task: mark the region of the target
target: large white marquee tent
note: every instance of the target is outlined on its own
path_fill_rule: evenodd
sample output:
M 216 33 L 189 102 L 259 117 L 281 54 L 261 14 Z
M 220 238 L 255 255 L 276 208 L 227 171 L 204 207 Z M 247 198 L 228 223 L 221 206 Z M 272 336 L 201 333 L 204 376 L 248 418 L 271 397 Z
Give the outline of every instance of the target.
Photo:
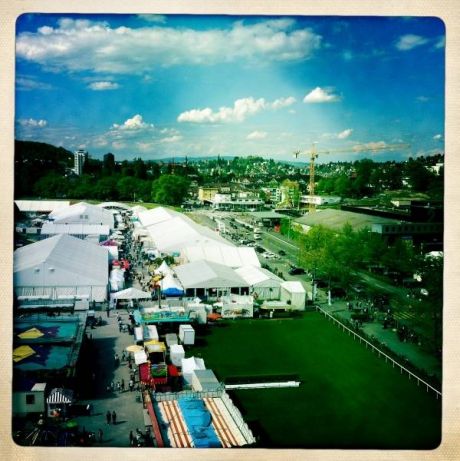
M 249 287 L 246 281 L 237 274 L 233 269 L 223 265 L 207 261 L 202 260 L 182 265 L 176 267 L 175 271 L 181 284 L 189 296 L 198 296 L 202 295 L 216 297 L 229 294 L 232 292 L 240 294 L 243 290 L 247 292 Z
M 109 226 L 112 230 L 114 227 L 114 218 L 113 214 L 110 210 L 83 202 L 78 203 L 65 208 L 54 211 L 49 214 L 49 219 L 55 223 L 72 224 L 76 223 L 91 224 L 101 224 Z
M 264 268 L 251 266 L 242 266 L 234 271 L 245 280 L 250 287 L 252 292 L 257 299 L 268 300 L 280 299 L 281 285 L 283 281 L 281 278 Z
M 17 296 L 27 297 L 40 296 L 56 299 L 71 296 L 86 298 L 92 301 L 101 302 L 107 300 L 108 274 L 108 252 L 106 248 L 63 234 L 46 239 L 17 249 L 14 253 L 14 290 Z

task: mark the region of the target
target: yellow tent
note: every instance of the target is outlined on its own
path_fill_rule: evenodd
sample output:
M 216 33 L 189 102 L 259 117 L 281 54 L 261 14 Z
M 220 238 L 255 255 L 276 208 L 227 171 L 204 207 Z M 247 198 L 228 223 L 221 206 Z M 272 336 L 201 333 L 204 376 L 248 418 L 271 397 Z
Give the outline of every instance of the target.
M 22 360 L 35 354 L 36 353 L 31 347 L 27 345 L 23 345 L 18 347 L 13 350 L 13 360 L 14 362 L 18 362 Z
M 24 339 L 35 339 L 45 335 L 41 331 L 34 327 L 28 330 L 17 335 L 19 338 Z
M 154 346 L 149 348 L 148 347 L 149 352 L 165 352 L 166 350 L 166 348 L 165 343 L 157 340 L 150 340 L 144 342 L 144 346 Z
M 143 350 L 143 347 L 138 345 L 131 345 L 125 348 L 129 352 L 137 352 Z

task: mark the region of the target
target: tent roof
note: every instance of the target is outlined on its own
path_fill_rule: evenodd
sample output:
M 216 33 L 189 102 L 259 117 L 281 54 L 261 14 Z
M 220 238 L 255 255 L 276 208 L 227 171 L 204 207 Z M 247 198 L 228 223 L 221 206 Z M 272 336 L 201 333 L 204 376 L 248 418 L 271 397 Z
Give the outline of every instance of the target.
M 190 288 L 211 288 L 244 287 L 248 286 L 247 282 L 236 273 L 233 269 L 226 266 L 208 261 L 201 260 L 176 267 L 175 271 L 182 285 L 185 289 Z
M 187 374 L 191 373 L 195 370 L 204 370 L 205 368 L 204 360 L 200 358 L 195 357 L 192 357 L 188 358 L 182 358 L 181 362 L 182 366 L 182 372 L 183 374 Z
M 143 211 L 146 211 L 147 209 L 147 208 L 141 205 L 136 205 L 131 208 L 131 210 L 132 212 L 137 214 Z
M 167 274 L 161 281 L 161 287 L 162 291 L 170 290 L 171 289 L 175 289 L 183 292 L 183 288 L 178 280 L 171 274 Z
M 235 270 L 235 272 L 239 275 L 251 286 L 279 287 L 283 280 L 279 277 L 273 273 L 264 268 L 246 265 Z
M 306 293 L 306 291 L 301 282 L 297 281 L 286 281 L 281 283 L 281 287 L 285 288 L 288 291 L 292 293 Z
M 208 245 L 217 243 L 223 245 L 234 246 L 217 233 L 203 226 L 196 224 L 187 217 L 179 215 L 173 218 L 148 227 L 149 234 L 160 251 L 167 253 L 169 252 L 180 251 L 186 246 L 202 244 Z
M 81 221 L 87 224 L 104 224 L 109 225 L 112 229 L 114 226 L 114 220 L 113 213 L 107 209 L 83 202 L 80 202 L 55 211 L 49 214 L 49 218 L 56 222 L 79 222 Z M 89 218 L 82 219 L 81 215 L 87 215 Z
M 15 202 L 21 212 L 47 212 L 56 211 L 59 209 L 65 208 L 70 206 L 70 201 L 59 201 L 37 200 L 15 200 Z
M 17 249 L 14 253 L 14 273 L 33 268 L 44 263 L 57 270 L 61 269 L 78 274 L 80 278 L 86 277 L 91 285 L 106 284 L 108 277 L 107 273 L 108 267 L 108 252 L 106 248 L 82 240 L 65 234 L 60 234 Z
M 189 262 L 193 262 L 199 260 L 205 260 L 225 265 L 233 268 L 240 267 L 244 265 L 248 265 L 260 267 L 260 263 L 254 248 L 250 247 L 234 247 L 226 245 L 215 245 L 203 245 L 187 246 L 182 250 L 181 255 Z
M 143 226 L 147 227 L 153 225 L 169 220 L 181 214 L 179 212 L 162 207 L 157 207 L 149 210 L 141 211 L 138 214 L 139 220 Z
M 151 293 L 143 291 L 133 287 L 127 289 L 125 289 L 115 293 L 111 296 L 115 299 L 150 299 L 151 297 Z
M 68 223 L 63 223 L 45 222 L 41 229 L 41 234 L 64 234 L 87 235 L 110 235 L 110 225 L 99 224 Z
M 155 274 L 160 274 L 160 273 L 164 275 L 172 274 L 174 273 L 173 271 L 166 262 L 164 259 L 160 266 L 156 269 L 154 271 Z

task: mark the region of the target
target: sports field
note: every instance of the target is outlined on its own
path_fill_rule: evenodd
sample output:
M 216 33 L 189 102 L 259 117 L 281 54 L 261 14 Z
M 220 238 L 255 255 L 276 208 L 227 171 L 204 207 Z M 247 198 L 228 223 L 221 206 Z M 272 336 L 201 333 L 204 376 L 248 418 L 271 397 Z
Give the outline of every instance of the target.
M 298 388 L 235 391 L 231 394 L 248 423 L 260 440 L 259 445 L 266 447 L 430 449 L 441 443 L 441 401 L 394 368 L 315 312 L 309 312 L 297 319 L 230 321 L 209 328 L 206 336 L 199 336 L 197 344 L 187 355 L 199 355 L 205 359 L 206 367 L 213 369 L 219 379 L 224 381 L 230 377 L 263 375 L 298 374 L 302 383 Z

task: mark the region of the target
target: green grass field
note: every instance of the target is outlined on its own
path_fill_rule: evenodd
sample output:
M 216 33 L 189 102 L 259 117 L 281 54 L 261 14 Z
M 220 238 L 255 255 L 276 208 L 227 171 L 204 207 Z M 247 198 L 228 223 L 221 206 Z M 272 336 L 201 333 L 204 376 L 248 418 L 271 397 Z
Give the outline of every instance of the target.
M 199 355 L 205 359 L 206 367 L 213 369 L 219 379 L 224 381 L 230 377 L 262 375 L 299 374 L 302 383 L 299 388 L 236 391 L 231 394 L 249 424 L 260 439 L 260 446 L 266 447 L 428 449 L 435 448 L 441 441 L 441 401 L 396 369 L 314 311 L 296 319 L 231 321 L 210 328 L 205 336 L 198 336 L 197 344 L 187 355 Z

